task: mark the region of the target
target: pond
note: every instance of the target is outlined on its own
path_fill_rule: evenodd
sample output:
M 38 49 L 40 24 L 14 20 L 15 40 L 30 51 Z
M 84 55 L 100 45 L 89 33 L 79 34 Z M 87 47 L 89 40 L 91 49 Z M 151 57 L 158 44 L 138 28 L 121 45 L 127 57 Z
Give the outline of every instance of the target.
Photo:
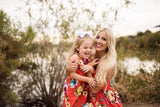
M 123 72 L 124 68 L 126 70 L 128 74 L 133 75 L 134 75 L 138 74 L 140 69 L 142 69 L 146 72 L 150 73 L 154 73 L 155 70 L 160 68 L 160 63 L 159 63 L 154 60 L 150 61 L 148 60 L 142 61 L 137 58 L 137 57 L 134 57 L 130 58 L 126 58 L 123 60 L 118 61 L 118 65 L 122 70 Z

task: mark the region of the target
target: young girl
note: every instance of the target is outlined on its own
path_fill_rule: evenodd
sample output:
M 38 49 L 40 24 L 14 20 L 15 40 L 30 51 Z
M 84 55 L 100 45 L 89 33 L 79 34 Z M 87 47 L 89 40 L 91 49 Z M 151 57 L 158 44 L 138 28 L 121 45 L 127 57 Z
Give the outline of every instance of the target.
M 85 102 L 86 104 L 88 93 L 88 87 L 87 82 L 90 86 L 94 86 L 96 83 L 96 81 L 92 78 L 87 77 L 86 74 L 88 71 L 83 72 L 84 70 L 82 72 L 81 68 L 90 62 L 91 58 L 93 55 L 93 47 L 92 32 L 77 31 L 76 33 L 77 35 L 76 39 L 71 49 L 71 51 L 68 59 L 70 60 L 68 61 L 73 61 L 73 62 L 78 64 L 78 68 L 77 68 L 76 72 L 72 72 L 68 74 L 67 75 L 64 86 L 64 92 L 63 103 L 63 107 L 81 107 Z M 93 73 L 94 71 L 94 70 L 91 66 L 91 68 L 89 71 Z

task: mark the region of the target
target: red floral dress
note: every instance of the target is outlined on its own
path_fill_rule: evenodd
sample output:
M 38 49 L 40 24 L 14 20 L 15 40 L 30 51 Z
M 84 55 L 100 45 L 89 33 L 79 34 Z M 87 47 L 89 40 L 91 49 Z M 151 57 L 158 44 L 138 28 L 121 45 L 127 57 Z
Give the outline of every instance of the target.
M 82 107 L 82 105 L 83 105 L 87 102 L 88 92 L 88 86 L 86 82 L 80 81 L 77 80 L 70 77 L 70 73 L 69 76 L 68 74 L 65 80 L 65 83 L 63 89 L 64 94 L 63 101 L 63 107 Z M 82 71 L 80 70 L 80 66 L 84 65 L 82 64 L 86 64 L 90 61 L 79 57 L 79 61 L 78 68 L 77 67 L 76 73 L 82 75 L 82 76 L 86 76 L 86 74 Z
M 92 94 L 89 99 L 89 103 L 87 103 L 84 105 L 82 106 L 85 107 L 123 107 L 122 103 L 119 99 L 118 93 L 117 92 L 113 87 L 113 79 L 112 77 L 111 81 L 107 82 L 107 83 L 100 91 L 95 94 Z M 96 73 L 95 71 L 94 75 L 95 77 L 95 73 Z M 107 89 L 105 89 L 106 87 L 107 85 Z

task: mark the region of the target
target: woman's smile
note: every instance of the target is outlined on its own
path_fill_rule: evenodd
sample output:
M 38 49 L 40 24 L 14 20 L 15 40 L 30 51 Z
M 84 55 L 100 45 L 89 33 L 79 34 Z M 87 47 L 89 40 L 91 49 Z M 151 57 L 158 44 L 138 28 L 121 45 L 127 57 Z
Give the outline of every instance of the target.
M 99 32 L 95 39 L 95 47 L 97 51 L 105 51 L 108 45 L 107 44 L 107 36 L 106 32 L 102 31 L 100 32 Z

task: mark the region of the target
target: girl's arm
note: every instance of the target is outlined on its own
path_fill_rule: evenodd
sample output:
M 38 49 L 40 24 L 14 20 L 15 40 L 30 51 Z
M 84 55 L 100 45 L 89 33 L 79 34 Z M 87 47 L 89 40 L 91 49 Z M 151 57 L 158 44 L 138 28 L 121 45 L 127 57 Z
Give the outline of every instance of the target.
M 95 82 L 94 78 L 90 78 L 85 76 L 80 75 L 74 72 L 73 72 L 69 74 L 71 75 L 70 76 L 75 79 L 81 81 L 86 82 L 90 85 L 88 86 L 95 86 L 96 84 L 96 80 Z
M 94 87 L 90 87 L 90 89 L 92 93 L 96 93 L 100 91 L 103 87 L 104 86 L 97 85 Z
M 93 78 L 91 78 L 77 74 L 76 72 L 72 72 L 70 72 L 70 76 L 75 79 L 81 81 L 87 82 L 88 84 L 92 86 L 93 84 L 93 87 L 96 83 Z M 77 64 L 76 69 L 75 71 L 76 71 L 78 66 L 79 60 L 79 58 L 76 54 L 74 55 L 70 58 L 70 61 L 75 61 L 73 62 Z

